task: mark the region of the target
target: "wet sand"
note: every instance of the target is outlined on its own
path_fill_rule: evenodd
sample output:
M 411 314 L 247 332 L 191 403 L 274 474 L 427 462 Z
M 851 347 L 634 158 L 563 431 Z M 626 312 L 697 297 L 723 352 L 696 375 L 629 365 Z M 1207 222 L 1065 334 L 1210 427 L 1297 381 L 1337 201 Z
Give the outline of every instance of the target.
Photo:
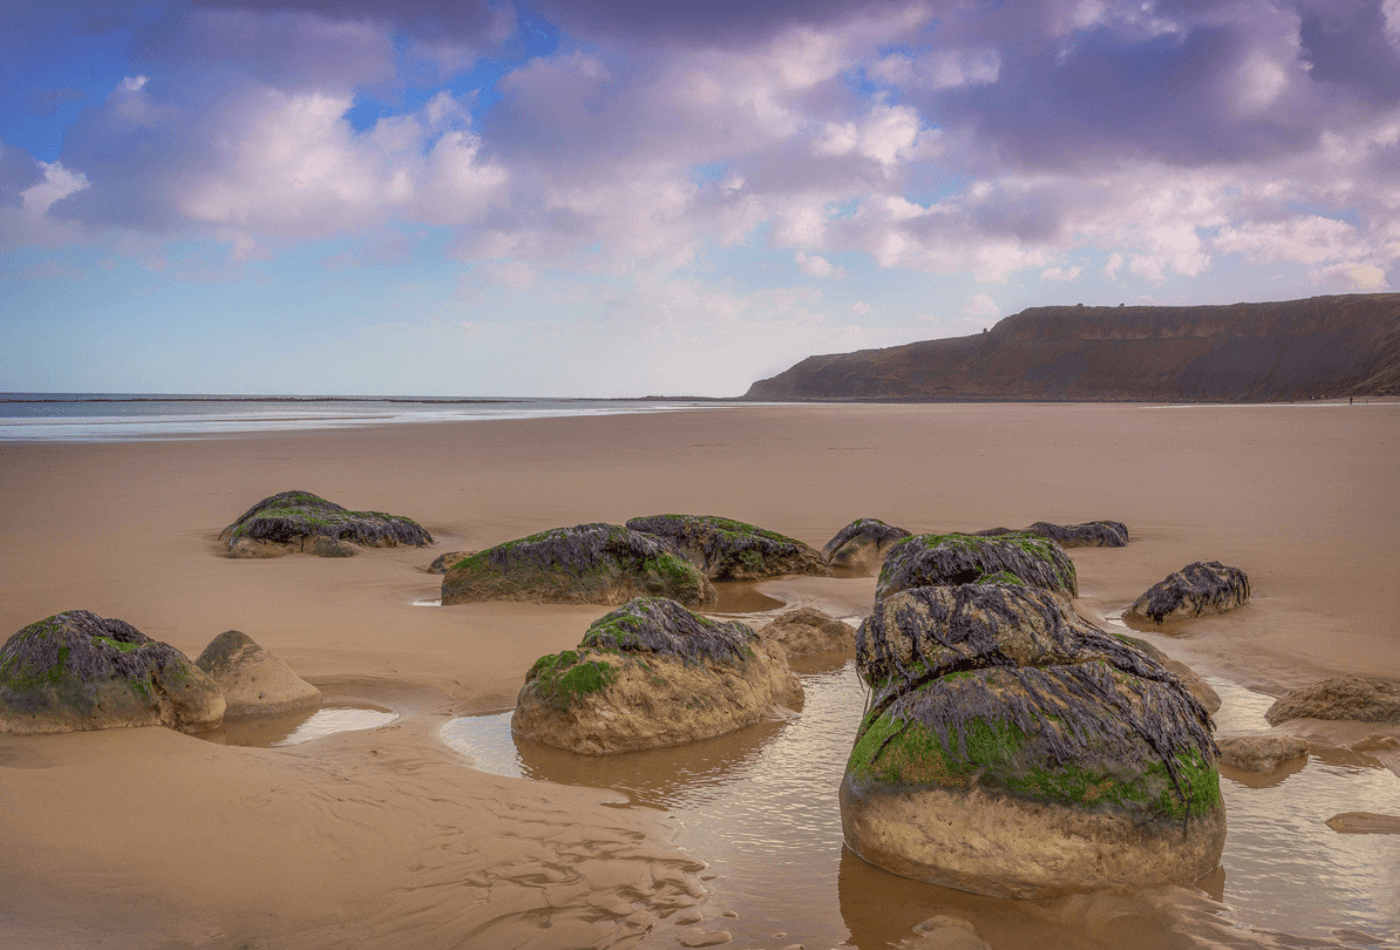
M 507 707 L 536 657 L 570 646 L 605 608 L 492 604 L 416 608 L 436 594 L 438 579 L 421 571 L 438 552 L 486 546 L 547 527 L 673 511 L 730 515 L 821 544 L 854 517 L 878 517 L 920 532 L 1112 518 L 1128 523 L 1135 543 L 1122 550 L 1074 549 L 1084 612 L 1114 615 L 1151 584 L 1194 559 L 1215 559 L 1247 570 L 1255 595 L 1242 611 L 1193 623 L 1156 640 L 1172 655 L 1231 682 L 1273 694 L 1341 671 L 1400 676 L 1400 476 L 1400 405 L 1231 407 L 1035 406 L 741 407 L 641 416 L 441 424 L 181 442 L 0 445 L 4 490 L 0 506 L 0 634 L 63 609 L 83 608 L 122 619 L 194 656 L 221 630 L 239 628 L 285 659 L 338 705 L 366 704 L 399 713 L 393 724 L 280 749 L 237 748 L 157 729 L 0 740 L 0 930 L 22 946 L 246 946 L 271 947 L 628 946 L 656 925 L 644 945 L 674 946 L 681 909 L 704 900 L 705 855 L 680 853 L 657 812 L 617 806 L 617 793 L 490 776 L 470 768 L 437 734 L 454 715 Z M 218 556 L 216 533 L 261 496 L 301 487 L 346 505 L 409 514 L 439 539 L 428 549 L 375 551 L 347 560 L 234 561 Z M 782 579 L 761 586 L 770 598 L 867 611 L 873 580 Z M 829 944 L 884 945 L 836 931 Z

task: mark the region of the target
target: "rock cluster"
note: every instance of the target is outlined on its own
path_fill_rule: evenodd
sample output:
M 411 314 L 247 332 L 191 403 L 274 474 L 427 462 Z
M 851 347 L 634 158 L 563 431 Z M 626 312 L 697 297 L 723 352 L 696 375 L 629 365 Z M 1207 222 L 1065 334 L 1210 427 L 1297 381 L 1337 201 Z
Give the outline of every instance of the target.
M 1213 561 L 1199 561 L 1188 565 L 1178 572 L 1173 573 L 1141 595 L 1124 614 L 1124 620 L 1160 624 L 1190 619 L 1205 614 L 1222 613 L 1243 605 L 1249 597 L 1250 589 L 1247 577 L 1242 570 Z
M 856 630 L 845 622 L 838 620 L 819 610 L 809 607 L 801 607 L 784 612 L 773 619 L 760 633 L 765 640 L 779 644 L 789 656 L 853 650 Z
M 995 528 L 978 532 L 978 536 L 992 536 L 1010 534 L 1032 534 L 1052 540 L 1064 547 L 1096 546 L 1101 547 L 1123 547 L 1129 543 L 1128 529 L 1122 522 L 1104 520 L 1077 524 L 1061 525 L 1040 521 L 1022 529 Z
M 1400 681 L 1382 678 L 1347 675 L 1322 681 L 1311 686 L 1292 691 L 1273 704 L 1265 713 L 1267 721 L 1274 725 L 1296 718 L 1400 723 Z
M 859 518 L 840 530 L 822 549 L 822 555 L 832 566 L 850 569 L 867 569 L 880 564 L 895 544 L 911 535 L 908 530 L 890 525 L 877 519 Z
M 801 686 L 788 667 L 783 651 L 740 622 L 722 623 L 697 615 L 668 598 L 637 598 L 592 623 L 577 649 L 542 657 L 528 673 L 512 719 L 512 730 L 524 737 L 573 752 L 602 755 L 678 745 L 731 732 L 801 701 Z
M 218 725 L 225 712 L 225 702 L 217 685 L 182 653 L 165 643 L 155 641 L 121 620 L 102 618 L 83 609 L 61 613 L 23 628 L 0 647 L 0 731 L 15 733 L 49 733 L 151 725 L 162 725 L 193 731 Z
M 880 600 L 902 590 L 923 586 L 954 585 L 990 582 L 1018 583 L 1071 595 L 1077 594 L 1077 578 L 1074 565 L 1058 544 L 1035 535 L 1011 535 L 986 538 L 960 534 L 912 536 L 896 544 L 889 553 L 879 575 L 876 597 Z
M 322 693 L 296 674 L 286 663 L 240 631 L 230 630 L 215 637 L 195 661 L 195 665 L 212 679 L 223 695 L 226 705 L 225 720 L 261 715 L 272 715 L 319 707 L 322 703 Z
M 287 491 L 263 499 L 221 532 L 220 540 L 226 543 L 231 557 L 254 558 L 276 557 L 292 553 L 305 553 L 328 557 L 352 556 L 358 552 L 358 547 L 421 546 L 432 543 L 431 535 L 412 519 L 380 512 L 351 511 L 309 492 Z
M 789 574 L 830 576 L 831 571 L 821 554 L 801 541 L 746 523 L 722 517 L 669 514 L 634 518 L 627 522 L 627 528 L 661 538 L 692 561 L 712 580 L 753 580 Z
M 492 600 L 619 605 L 637 596 L 662 596 L 696 608 L 717 603 L 718 594 L 702 572 L 659 538 L 617 525 L 595 523 L 549 530 L 484 550 L 452 565 L 444 576 L 441 589 L 443 605 Z

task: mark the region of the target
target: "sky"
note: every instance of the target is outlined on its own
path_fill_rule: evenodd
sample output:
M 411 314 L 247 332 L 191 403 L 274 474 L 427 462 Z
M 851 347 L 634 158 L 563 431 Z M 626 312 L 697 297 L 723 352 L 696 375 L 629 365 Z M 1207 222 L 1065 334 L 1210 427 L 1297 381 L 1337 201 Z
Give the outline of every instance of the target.
M 1391 290 L 1400 285 L 1400 0 L 1026 0 L 991 2 L 928 0 L 704 0 L 48 0 L 10 5 L 0 23 L 0 391 L 576 396 L 731 395 L 807 356 L 975 333 L 1026 307 L 1051 304 L 1211 304 Z

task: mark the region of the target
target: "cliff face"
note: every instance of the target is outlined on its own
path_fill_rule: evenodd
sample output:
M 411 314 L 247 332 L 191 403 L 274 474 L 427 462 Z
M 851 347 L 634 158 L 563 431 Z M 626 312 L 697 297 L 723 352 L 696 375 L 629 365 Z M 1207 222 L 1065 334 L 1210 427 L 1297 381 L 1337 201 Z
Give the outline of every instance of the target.
M 810 357 L 777 376 L 754 383 L 743 398 L 754 400 L 863 399 L 1188 400 L 1260 401 L 1368 395 L 1400 395 L 1400 293 L 1319 297 L 1287 302 L 1191 307 L 1046 307 L 1027 309 L 974 336 L 922 342 L 892 348 Z

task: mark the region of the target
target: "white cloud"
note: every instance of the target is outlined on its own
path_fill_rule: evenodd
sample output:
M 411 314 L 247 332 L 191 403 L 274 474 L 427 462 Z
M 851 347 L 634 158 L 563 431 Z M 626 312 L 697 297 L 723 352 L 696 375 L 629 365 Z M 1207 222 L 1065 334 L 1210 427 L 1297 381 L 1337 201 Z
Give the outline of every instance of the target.
M 818 255 L 811 255 L 798 251 L 795 255 L 795 261 L 800 270 L 810 276 L 821 278 L 844 278 L 846 274 L 846 269 L 833 264 L 827 259 Z
M 1078 266 L 1074 266 L 1067 269 L 1058 267 L 1047 269 L 1041 272 L 1040 277 L 1041 281 L 1066 282 L 1071 282 L 1076 281 L 1080 276 L 1083 270 Z
M 870 304 L 863 302 L 856 302 L 850 306 L 851 312 L 862 316 L 867 315 L 872 312 L 873 308 Z
M 1000 314 L 1000 308 L 991 296 L 985 293 L 979 293 L 969 299 L 963 306 L 961 310 L 962 315 L 968 317 L 976 317 L 995 316 Z

